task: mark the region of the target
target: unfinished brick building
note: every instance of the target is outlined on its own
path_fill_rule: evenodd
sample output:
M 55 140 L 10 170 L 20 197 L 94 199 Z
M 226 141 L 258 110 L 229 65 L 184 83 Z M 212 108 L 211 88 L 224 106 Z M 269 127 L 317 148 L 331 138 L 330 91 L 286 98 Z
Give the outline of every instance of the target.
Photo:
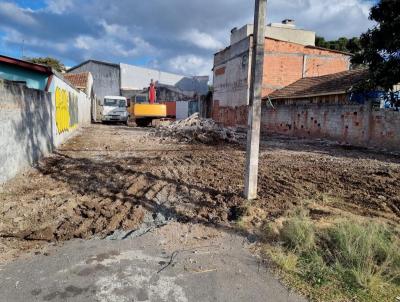
M 350 70 L 350 54 L 321 48 L 315 46 L 315 33 L 297 28 L 292 20 L 285 20 L 281 23 L 272 23 L 266 27 L 263 90 L 263 95 L 266 96 L 275 91 L 293 83 L 302 78 L 320 76 Z M 231 45 L 225 49 L 215 54 L 214 59 L 214 86 L 213 109 L 213 118 L 217 121 L 229 126 L 245 126 L 247 122 L 247 107 L 249 100 L 249 85 L 252 52 L 253 30 L 253 25 L 246 25 L 240 29 L 233 29 L 231 33 Z

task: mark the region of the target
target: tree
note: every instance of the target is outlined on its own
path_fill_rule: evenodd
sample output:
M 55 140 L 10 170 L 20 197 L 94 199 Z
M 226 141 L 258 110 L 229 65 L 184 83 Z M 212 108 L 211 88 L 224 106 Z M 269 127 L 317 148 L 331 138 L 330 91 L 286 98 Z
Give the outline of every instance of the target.
M 358 53 L 361 49 L 359 38 L 355 37 L 349 39 L 345 37 L 341 37 L 337 40 L 326 41 L 324 37 L 317 36 L 315 42 L 316 46 L 325 48 L 339 51 L 348 52 L 354 54 Z
M 353 54 L 356 54 L 360 52 L 361 51 L 361 47 L 360 40 L 358 37 L 353 37 L 347 41 L 346 47 L 347 51 Z
M 318 47 L 328 48 L 328 44 L 324 37 L 318 36 L 316 36 L 315 45 Z
M 45 65 L 51 67 L 57 71 L 60 72 L 64 72 L 66 69 L 64 64 L 57 59 L 49 57 L 37 57 L 35 58 L 27 58 L 26 61 L 33 63 Z
M 352 62 L 356 64 L 363 64 L 369 66 L 369 79 L 368 83 L 371 88 L 380 87 L 388 91 L 393 89 L 393 86 L 400 83 L 400 1 L 386 0 L 380 0 L 371 10 L 370 15 L 370 19 L 376 21 L 377 25 L 373 28 L 369 30 L 361 36 L 360 41 L 361 51 L 353 57 Z

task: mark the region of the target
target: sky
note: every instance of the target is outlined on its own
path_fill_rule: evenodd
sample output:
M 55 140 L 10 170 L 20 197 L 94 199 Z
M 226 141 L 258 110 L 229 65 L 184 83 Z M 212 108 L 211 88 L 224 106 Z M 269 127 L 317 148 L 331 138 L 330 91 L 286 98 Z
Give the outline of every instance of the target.
M 89 58 L 116 63 L 125 63 L 148 67 L 186 75 L 210 75 L 212 66 L 213 54 L 229 45 L 230 29 L 253 22 L 254 0 L 13 0 L 0 0 L 0 54 L 15 57 L 51 56 L 59 59 L 67 66 L 74 66 Z M 280 21 L 287 18 L 294 19 L 298 27 L 313 31 L 327 39 L 358 36 L 374 25 L 368 18 L 373 1 L 365 0 L 268 0 L 267 23 Z

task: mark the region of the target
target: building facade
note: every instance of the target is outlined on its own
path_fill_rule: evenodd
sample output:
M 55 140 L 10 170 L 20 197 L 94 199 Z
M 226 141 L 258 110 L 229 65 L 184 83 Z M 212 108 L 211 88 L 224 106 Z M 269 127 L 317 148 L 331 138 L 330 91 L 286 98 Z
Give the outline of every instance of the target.
M 349 70 L 350 66 L 350 55 L 346 53 L 315 47 L 315 32 L 297 29 L 292 20 L 284 20 L 282 24 L 271 24 L 266 27 L 264 58 L 263 95 L 265 96 L 302 78 L 318 76 Z M 253 35 L 253 25 L 247 25 L 240 29 L 233 29 L 231 33 L 231 45 L 225 49 L 215 54 L 214 59 L 214 78 L 213 119 L 226 125 L 247 125 L 247 106 L 249 102 L 250 90 L 250 81 Z
M 93 85 L 93 77 L 91 73 L 89 72 L 82 72 L 84 73 L 66 74 L 63 75 L 66 80 L 70 82 L 73 86 L 81 91 L 83 91 L 88 97 L 92 97 L 94 96 Z
M 115 64 L 111 63 L 93 60 L 88 60 L 68 70 L 68 74 L 78 74 L 88 72 L 90 72 L 93 78 L 93 91 L 96 96 L 97 100 L 102 100 L 106 96 L 121 96 L 120 86 L 121 88 L 121 77 L 120 68 L 119 64 Z
M 93 87 L 94 82 L 92 74 L 89 72 L 84 72 L 82 73 L 77 73 L 75 74 L 71 73 L 63 75 L 65 79 L 69 81 L 74 87 L 81 91 L 85 93 L 90 100 L 91 104 L 91 115 L 92 121 L 97 122 L 95 121 L 101 120 L 101 112 L 100 108 L 97 103 L 97 99 Z
M 11 81 L 16 82 L 20 82 L 26 85 L 28 88 L 40 90 L 44 90 L 48 89 L 49 79 L 52 73 L 52 69 L 49 67 L 37 64 L 35 64 L 25 61 L 14 58 L 9 57 L 0 55 L 0 78 Z

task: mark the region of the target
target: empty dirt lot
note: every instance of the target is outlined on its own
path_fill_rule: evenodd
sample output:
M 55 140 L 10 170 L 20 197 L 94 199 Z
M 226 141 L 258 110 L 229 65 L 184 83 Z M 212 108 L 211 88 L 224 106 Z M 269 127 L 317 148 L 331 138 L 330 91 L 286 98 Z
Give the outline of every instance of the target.
M 182 222 L 202 223 L 227 230 L 237 230 L 235 223 L 247 205 L 241 194 L 243 189 L 244 145 L 223 145 L 181 144 L 173 140 L 157 138 L 149 134 L 152 130 L 116 126 L 94 125 L 84 129 L 54 154 L 42 160 L 38 166 L 23 173 L 2 187 L 0 194 L 0 263 L 6 263 L 29 251 L 38 251 L 51 242 L 61 242 L 74 238 L 105 237 L 120 229 L 133 230 L 139 227 L 145 217 L 154 216 L 159 213 Z M 249 225 L 257 226 L 264 220 L 276 218 L 292 207 L 312 200 L 309 206 L 311 215 L 315 220 L 323 220 L 325 216 L 345 213 L 373 217 L 384 220 L 393 225 L 400 224 L 400 159 L 398 155 L 345 147 L 320 141 L 315 142 L 275 137 L 264 139 L 261 150 L 259 198 L 257 202 L 258 212 L 253 215 Z

